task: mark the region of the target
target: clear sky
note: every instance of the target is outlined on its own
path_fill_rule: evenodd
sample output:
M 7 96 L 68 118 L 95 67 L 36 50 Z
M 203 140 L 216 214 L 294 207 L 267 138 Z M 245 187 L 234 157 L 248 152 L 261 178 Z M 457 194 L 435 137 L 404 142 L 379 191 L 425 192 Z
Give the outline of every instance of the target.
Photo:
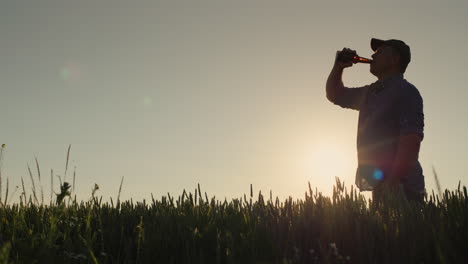
M 436 167 L 442 188 L 455 189 L 460 181 L 467 185 L 466 169 L 468 142 L 466 138 L 468 108 L 464 102 L 468 98 L 467 49 L 468 1 L 289 1 L 47 1 L 10 1 L 0 0 L 0 143 L 6 144 L 2 169 L 3 183 L 9 177 L 10 191 L 24 179 L 29 191 L 28 162 L 35 173 L 34 156 L 39 159 L 45 196 L 49 198 L 50 170 L 63 177 L 67 147 L 72 143 L 70 168 L 66 180 L 71 180 L 71 172 L 76 167 L 76 192 L 79 198 L 88 199 L 95 182 L 100 186 L 99 195 L 116 197 L 121 177 L 125 176 L 122 197 L 137 200 L 167 194 L 180 195 L 183 189 L 193 190 L 199 182 L 203 191 L 220 199 L 238 197 L 248 192 L 251 183 L 265 194 L 272 190 L 274 196 L 302 198 L 309 182 L 325 194 L 330 194 L 337 175 L 349 185 L 354 182 L 356 163 L 356 136 L 358 112 L 333 105 L 325 98 L 325 83 L 332 66 L 336 50 L 346 47 L 354 49 L 363 57 L 371 57 L 370 38 L 402 39 L 412 48 L 412 60 L 404 77 L 418 88 L 424 100 L 425 135 L 420 154 L 428 191 L 436 188 L 431 165 Z M 375 81 L 367 65 L 356 65 L 345 72 L 344 84 L 354 88 Z

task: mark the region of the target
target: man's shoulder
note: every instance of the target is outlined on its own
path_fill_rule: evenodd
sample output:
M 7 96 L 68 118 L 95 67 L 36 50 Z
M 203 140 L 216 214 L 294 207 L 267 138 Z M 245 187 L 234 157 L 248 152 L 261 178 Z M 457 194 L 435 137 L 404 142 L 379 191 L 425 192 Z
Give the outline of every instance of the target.
M 408 97 L 417 98 L 422 100 L 422 97 L 417 87 L 416 86 L 405 79 L 403 79 L 401 83 L 399 91 L 402 96 L 404 97 Z
M 416 86 L 412 83 L 410 82 L 406 79 L 401 79 L 400 82 L 400 87 L 410 89 L 415 89 L 417 90 Z

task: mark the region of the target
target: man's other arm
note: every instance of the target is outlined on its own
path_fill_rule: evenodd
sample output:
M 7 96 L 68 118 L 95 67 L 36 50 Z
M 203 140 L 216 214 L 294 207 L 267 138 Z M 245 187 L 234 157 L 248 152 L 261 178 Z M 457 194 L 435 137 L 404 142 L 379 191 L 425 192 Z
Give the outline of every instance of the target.
M 399 112 L 400 110 L 400 134 L 398 140 L 398 147 L 397 152 L 390 175 L 390 179 L 391 183 L 396 184 L 400 182 L 405 177 L 406 177 L 418 159 L 421 143 L 424 137 L 424 124 L 423 101 L 419 91 L 413 86 L 409 86 L 405 91 L 402 97 Z
M 422 135 L 418 133 L 411 133 L 404 135 L 400 135 L 398 141 L 398 148 L 390 175 L 390 185 L 397 186 L 404 177 L 406 177 L 417 161 L 419 156 L 420 147 L 422 139 Z

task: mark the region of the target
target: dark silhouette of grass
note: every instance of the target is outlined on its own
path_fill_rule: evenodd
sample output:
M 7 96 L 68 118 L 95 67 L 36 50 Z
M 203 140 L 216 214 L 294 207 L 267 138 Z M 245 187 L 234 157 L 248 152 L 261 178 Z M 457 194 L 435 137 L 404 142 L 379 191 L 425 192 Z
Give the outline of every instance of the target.
M 437 173 L 433 165 L 432 168 L 432 169 L 436 185 L 436 186 L 438 193 L 439 196 L 442 196 L 442 192 L 440 184 Z
M 5 199 L 0 208 L 0 264 L 9 262 L 20 263 L 235 263 L 447 263 L 465 263 L 468 258 L 465 241 L 468 236 L 468 189 L 459 185 L 457 190 L 442 192 L 438 183 L 438 195 L 429 195 L 422 204 L 408 201 L 400 194 L 386 194 L 380 203 L 365 199 L 352 185 L 349 190 L 337 177 L 331 198 L 324 196 L 317 190 L 313 191 L 310 183 L 303 199 L 288 198 L 283 201 L 271 194 L 267 201 L 260 191 L 255 195 L 253 185 L 250 185 L 250 197 L 244 194 L 242 198 L 220 201 L 201 192 L 199 183 L 191 194 L 184 190 L 180 196 L 172 197 L 169 193 L 159 199 L 152 198 L 150 202 L 120 201 L 124 177 L 122 177 L 115 204 L 102 201 L 102 197 L 95 196 L 100 187 L 95 183 L 88 201 L 79 201 L 71 197 L 73 187 L 59 176 L 60 192 L 56 194 L 56 201 L 47 205 L 34 198 L 34 191 L 27 196 L 23 179 L 21 204 L 8 204 L 8 179 Z M 70 153 L 70 146 L 67 153 L 67 165 Z M 53 183 L 53 171 L 51 171 L 51 183 Z M 434 177 L 439 181 L 434 169 Z

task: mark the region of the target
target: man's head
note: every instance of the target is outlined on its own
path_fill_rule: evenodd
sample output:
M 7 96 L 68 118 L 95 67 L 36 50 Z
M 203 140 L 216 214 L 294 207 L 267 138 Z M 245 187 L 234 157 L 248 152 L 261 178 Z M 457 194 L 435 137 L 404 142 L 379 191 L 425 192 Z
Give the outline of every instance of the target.
M 411 55 L 409 46 L 402 41 L 393 39 L 389 40 L 383 40 L 372 38 L 371 41 L 371 49 L 375 52 L 372 56 L 373 60 L 373 63 L 371 63 L 370 70 L 372 74 L 380 78 L 384 76 L 390 75 L 396 73 L 404 73 L 411 59 Z

